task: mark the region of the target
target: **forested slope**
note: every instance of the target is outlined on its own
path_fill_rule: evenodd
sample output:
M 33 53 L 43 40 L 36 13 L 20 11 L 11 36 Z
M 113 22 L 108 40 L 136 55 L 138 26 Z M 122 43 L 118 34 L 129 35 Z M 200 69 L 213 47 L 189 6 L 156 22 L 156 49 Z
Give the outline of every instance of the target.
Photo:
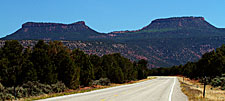
M 15 91 L 18 92 L 23 92 L 21 96 L 18 95 L 18 97 L 23 97 L 34 96 L 47 93 L 55 92 L 59 92 L 66 87 L 74 89 L 81 87 L 91 86 L 95 80 L 109 80 L 106 82 L 119 83 L 123 83 L 128 82 L 132 80 L 136 80 L 143 79 L 147 77 L 147 61 L 143 60 L 140 60 L 136 62 L 133 62 L 117 53 L 112 54 L 104 55 L 100 57 L 96 55 L 89 55 L 78 49 L 71 50 L 63 45 L 63 43 L 57 41 L 46 43 L 43 41 L 38 41 L 33 48 L 25 48 L 17 41 L 14 40 L 10 41 L 6 41 L 4 46 L 0 50 L 0 97 L 3 97 L 8 94 L 10 96 L 14 95 Z M 14 89 L 8 88 L 3 88 L 6 87 L 11 87 Z

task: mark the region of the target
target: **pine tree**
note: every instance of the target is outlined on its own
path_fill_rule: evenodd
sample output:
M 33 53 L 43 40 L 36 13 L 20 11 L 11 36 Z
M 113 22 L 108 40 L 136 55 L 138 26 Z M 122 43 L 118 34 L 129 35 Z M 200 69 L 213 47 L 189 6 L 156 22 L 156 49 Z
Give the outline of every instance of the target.
M 52 63 L 52 59 L 51 61 L 49 54 L 48 56 L 48 52 L 49 46 L 41 40 L 41 41 L 38 42 L 34 47 L 33 52 L 31 58 L 32 63 L 33 62 L 35 70 L 36 68 L 37 73 L 38 81 L 39 79 L 41 83 L 43 83 L 50 84 L 58 82 L 57 81 L 57 74 L 55 65 Z
M 2 47 L 2 51 L 0 63 L 0 76 L 2 80 L 1 80 L 3 85 L 8 86 L 16 86 L 22 83 L 19 79 L 18 81 L 18 77 L 22 76 L 21 75 L 22 69 L 21 71 L 22 65 L 22 59 L 23 61 L 22 52 L 23 48 L 18 41 L 13 40 L 11 41 L 6 41 L 4 46 Z
M 139 60 L 138 63 L 137 68 L 138 66 L 138 79 L 143 79 L 147 78 L 147 74 L 148 76 L 147 72 L 148 68 L 147 70 L 147 64 L 148 62 L 146 60 L 142 59 L 143 60 Z
M 79 86 L 79 77 L 80 71 L 79 69 L 74 63 L 70 57 L 71 56 L 67 53 L 60 52 L 58 55 L 62 55 L 60 59 L 61 59 L 60 66 L 59 68 L 58 66 L 58 80 L 62 81 L 63 82 L 64 82 L 67 87 L 75 89 L 76 88 Z
M 104 75 L 105 73 L 102 68 L 101 64 L 102 60 L 99 56 L 95 55 L 90 55 L 90 60 L 92 65 L 93 63 L 94 72 L 95 76 L 95 80 L 96 78 L 97 80 L 101 78 L 105 78 L 107 76 Z
M 72 51 L 72 57 L 74 61 L 75 65 L 77 65 L 80 69 L 80 84 L 84 86 L 88 86 L 92 83 L 90 82 L 95 79 L 94 75 L 94 71 L 93 66 L 91 63 L 89 56 L 82 51 L 78 50 L 80 49 L 76 49 Z
M 32 51 L 29 47 L 25 49 L 23 55 L 23 57 L 24 61 L 23 59 L 22 70 L 22 77 L 21 75 L 20 80 L 24 82 L 25 83 L 29 81 L 37 81 L 37 73 L 35 68 L 34 67 L 33 61 L 32 63 L 30 59 L 31 57 Z

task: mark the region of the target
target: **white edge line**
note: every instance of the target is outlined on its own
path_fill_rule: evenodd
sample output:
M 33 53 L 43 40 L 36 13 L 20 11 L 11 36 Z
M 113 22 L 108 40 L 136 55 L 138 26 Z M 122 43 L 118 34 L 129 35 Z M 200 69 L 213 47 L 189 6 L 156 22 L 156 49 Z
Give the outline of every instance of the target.
M 175 83 L 175 77 L 174 80 L 172 87 L 170 91 L 169 97 L 169 101 L 172 101 L 172 94 L 174 89 Z

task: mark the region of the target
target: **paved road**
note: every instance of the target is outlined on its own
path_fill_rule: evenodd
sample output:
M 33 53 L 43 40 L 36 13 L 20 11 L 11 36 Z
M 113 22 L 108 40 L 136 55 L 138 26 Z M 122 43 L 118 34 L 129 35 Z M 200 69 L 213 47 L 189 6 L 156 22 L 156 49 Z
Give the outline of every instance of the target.
M 157 77 L 157 79 L 150 80 L 138 83 L 120 86 L 109 88 L 93 91 L 84 93 L 69 95 L 64 96 L 60 97 L 56 97 L 42 100 L 43 101 L 185 101 L 188 99 L 187 98 L 182 92 L 180 89 L 180 84 L 177 78 L 175 77 Z

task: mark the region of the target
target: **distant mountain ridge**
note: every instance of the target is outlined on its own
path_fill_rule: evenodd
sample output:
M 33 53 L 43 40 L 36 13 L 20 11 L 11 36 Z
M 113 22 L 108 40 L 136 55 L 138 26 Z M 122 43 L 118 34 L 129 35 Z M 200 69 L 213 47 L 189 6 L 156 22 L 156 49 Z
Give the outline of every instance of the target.
M 150 67 L 165 67 L 175 65 L 183 64 L 189 61 L 196 61 L 205 53 L 213 50 L 225 43 L 225 28 L 218 28 L 214 26 L 209 23 L 202 17 L 173 17 L 171 18 L 166 18 L 153 20 L 150 24 L 140 29 L 131 31 L 117 31 L 109 33 L 100 33 L 94 30 L 89 27 L 82 21 L 70 24 L 50 23 L 40 23 L 28 22 L 22 25 L 22 28 L 12 34 L 2 38 L 2 40 L 23 40 L 41 40 L 62 40 L 62 42 L 66 42 L 65 44 L 72 49 L 75 48 L 79 48 L 89 54 L 96 54 L 101 56 L 104 54 L 108 54 L 118 52 L 124 56 L 131 59 L 131 60 L 144 59 L 148 60 Z

